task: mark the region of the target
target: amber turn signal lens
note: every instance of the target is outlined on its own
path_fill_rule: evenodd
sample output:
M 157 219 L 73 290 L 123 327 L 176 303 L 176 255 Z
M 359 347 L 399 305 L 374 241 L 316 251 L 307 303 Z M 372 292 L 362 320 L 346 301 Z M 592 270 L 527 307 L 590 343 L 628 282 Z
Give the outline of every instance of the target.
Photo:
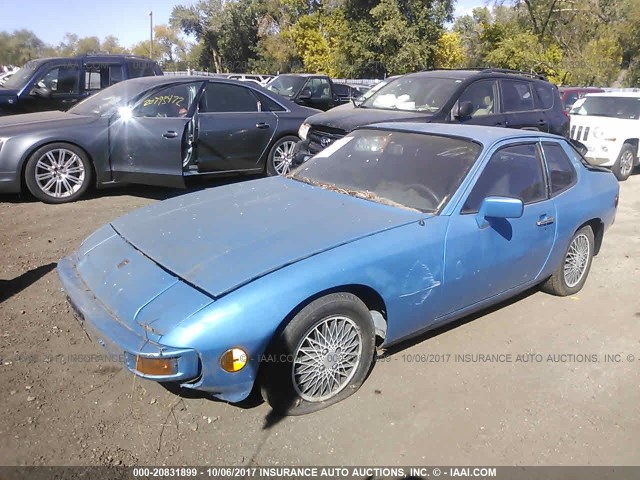
M 228 372 L 233 373 L 241 370 L 246 365 L 248 361 L 248 357 L 245 351 L 239 348 L 233 348 L 226 351 L 222 356 L 220 362 L 222 369 Z
M 149 375 L 171 375 L 177 373 L 178 369 L 177 364 L 177 358 L 159 358 L 137 357 L 136 360 L 136 370 L 141 373 Z

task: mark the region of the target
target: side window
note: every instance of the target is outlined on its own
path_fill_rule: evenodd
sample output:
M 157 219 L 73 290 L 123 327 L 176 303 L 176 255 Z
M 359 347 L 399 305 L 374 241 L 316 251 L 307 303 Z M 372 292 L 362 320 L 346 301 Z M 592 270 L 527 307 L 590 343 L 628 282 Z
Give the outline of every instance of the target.
M 286 109 L 282 106 L 276 102 L 260 92 L 252 91 L 258 98 L 261 104 L 261 110 L 264 111 L 276 112 L 281 111 L 286 111 Z
M 116 64 L 106 64 L 87 64 L 85 67 L 85 91 L 96 91 L 110 86 L 123 80 L 123 76 L 122 65 Z
M 481 80 L 473 83 L 463 92 L 458 101 L 459 102 L 463 102 L 467 101 L 472 103 L 473 109 L 471 116 L 474 117 L 490 115 L 498 112 L 498 108 L 496 98 L 497 85 L 495 80 Z
M 242 112 L 258 112 L 258 100 L 251 92 L 248 88 L 239 85 L 211 82 L 206 85 L 203 99 L 200 106 L 200 113 L 207 113 Z
M 306 83 L 305 88 L 310 88 L 311 92 L 311 99 L 332 99 L 331 91 L 331 87 L 328 80 L 324 78 L 313 78 L 308 80 L 307 85 Z
M 124 79 L 123 66 L 118 64 L 119 65 L 113 64 L 115 65 L 109 65 L 108 70 L 108 86 L 113 85 L 123 80 Z
M 85 91 L 92 91 L 101 90 L 103 82 L 101 76 L 101 70 L 99 65 L 87 65 L 85 68 L 85 83 L 84 87 Z
M 133 110 L 133 115 L 137 117 L 185 117 L 187 114 L 199 90 L 201 83 L 192 83 L 175 85 L 155 91 L 143 99 Z
M 154 63 L 136 59 L 127 61 L 129 72 L 129 78 L 135 78 L 149 76 L 153 76 L 157 74 L 154 67 Z
M 576 101 L 579 97 L 578 93 L 569 93 L 566 98 L 565 105 L 568 107 L 572 106 Z
M 554 104 L 554 89 L 551 85 L 538 84 L 537 83 L 535 87 L 539 102 L 539 108 L 547 110 L 552 108 Z
M 534 102 L 530 82 L 515 80 L 501 80 L 504 111 L 507 112 L 517 112 L 534 110 Z
M 334 83 L 334 90 L 337 95 L 342 96 L 349 96 L 349 88 L 347 85 L 336 83 Z
M 41 88 L 46 88 L 50 90 L 53 95 L 60 94 L 79 94 L 79 67 L 76 65 L 65 65 L 56 67 L 50 70 L 37 82 L 37 86 Z
M 557 194 L 565 190 L 574 184 L 576 180 L 576 172 L 571 162 L 561 145 L 557 143 L 543 142 L 543 150 L 548 169 L 552 195 Z
M 531 144 L 522 144 L 505 147 L 495 152 L 485 167 L 473 188 L 462 209 L 462 213 L 477 213 L 484 198 L 491 196 L 502 196 L 522 199 L 525 204 L 533 203 L 547 198 L 541 159 L 536 144 Z

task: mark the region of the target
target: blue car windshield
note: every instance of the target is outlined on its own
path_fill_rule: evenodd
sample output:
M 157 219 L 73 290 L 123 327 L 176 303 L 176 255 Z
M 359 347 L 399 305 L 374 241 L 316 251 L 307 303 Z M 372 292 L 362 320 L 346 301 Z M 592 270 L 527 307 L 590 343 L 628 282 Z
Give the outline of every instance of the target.
M 339 140 L 302 165 L 291 174 L 292 178 L 324 188 L 376 202 L 403 208 L 432 213 L 439 213 L 455 192 L 482 151 L 481 145 L 469 139 L 440 135 L 371 129 L 358 130 Z

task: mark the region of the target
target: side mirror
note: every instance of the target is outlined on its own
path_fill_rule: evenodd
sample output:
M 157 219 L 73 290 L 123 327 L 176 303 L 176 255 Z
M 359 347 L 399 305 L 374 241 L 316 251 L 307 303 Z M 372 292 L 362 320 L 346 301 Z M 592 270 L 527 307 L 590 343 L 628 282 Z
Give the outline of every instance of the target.
M 365 98 L 365 97 L 361 95 L 356 98 L 352 98 L 352 102 L 355 107 L 358 107 L 364 102 Z
M 30 96 L 45 98 L 50 98 L 52 93 L 51 90 L 45 87 L 34 87 L 29 93 Z
M 472 103 L 469 101 L 463 101 L 458 104 L 458 108 L 456 114 L 455 112 L 455 117 L 458 118 L 463 118 L 468 116 L 472 113 L 474 108 Z
M 491 196 L 485 198 L 482 203 L 476 218 L 477 223 L 479 228 L 486 228 L 489 224 L 486 218 L 519 218 L 522 216 L 524 207 L 522 200 L 509 197 Z
M 299 100 L 309 100 L 312 98 L 311 89 L 307 87 L 305 87 L 300 93 L 298 97 Z

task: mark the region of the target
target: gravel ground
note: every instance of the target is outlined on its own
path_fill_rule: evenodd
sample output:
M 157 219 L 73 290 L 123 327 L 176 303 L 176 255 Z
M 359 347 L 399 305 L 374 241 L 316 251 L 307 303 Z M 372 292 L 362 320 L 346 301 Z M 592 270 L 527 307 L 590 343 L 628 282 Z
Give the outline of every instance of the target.
M 576 296 L 558 299 L 533 290 L 511 302 L 456 323 L 387 353 L 359 392 L 340 404 L 308 416 L 282 418 L 274 415 L 266 404 L 234 406 L 195 394 L 181 397 L 152 382 L 137 379 L 100 355 L 103 351 L 86 337 L 67 304 L 55 272 L 56 261 L 75 250 L 83 239 L 99 226 L 131 210 L 183 192 L 158 188 L 128 187 L 93 193 L 87 200 L 57 207 L 14 196 L 0 197 L 0 465 L 337 465 L 483 464 L 506 465 L 640 465 L 640 299 L 640 174 L 621 184 L 621 200 L 615 225 L 608 231 L 585 288 Z M 477 354 L 511 355 L 512 361 L 479 362 Z M 463 363 L 456 354 L 476 355 Z M 619 355 L 619 361 L 605 361 L 606 355 Z

